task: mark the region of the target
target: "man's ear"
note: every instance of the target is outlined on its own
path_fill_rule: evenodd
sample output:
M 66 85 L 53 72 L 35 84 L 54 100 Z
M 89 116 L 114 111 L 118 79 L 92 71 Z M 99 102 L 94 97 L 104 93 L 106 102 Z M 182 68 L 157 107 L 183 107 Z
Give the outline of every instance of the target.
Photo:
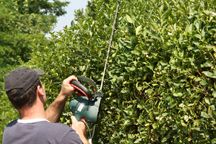
M 37 94 L 40 96 L 44 96 L 44 94 L 42 89 L 43 88 L 38 85 L 37 88 Z

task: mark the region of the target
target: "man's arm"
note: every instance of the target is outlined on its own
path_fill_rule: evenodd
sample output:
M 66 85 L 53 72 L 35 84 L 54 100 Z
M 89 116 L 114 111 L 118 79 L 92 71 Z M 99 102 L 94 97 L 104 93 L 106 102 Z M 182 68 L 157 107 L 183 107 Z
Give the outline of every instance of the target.
M 58 96 L 45 111 L 47 120 L 49 120 L 51 122 L 55 123 L 59 121 L 60 117 L 65 105 L 65 103 L 67 99 L 67 97 L 62 96 L 64 95 L 59 94 Z
M 47 109 L 46 112 L 45 110 L 47 120 L 49 120 L 51 122 L 55 123 L 59 121 L 60 117 L 65 105 L 65 103 L 67 99 L 67 97 L 71 95 L 74 91 L 74 89 L 70 84 L 71 81 L 74 80 L 78 81 L 77 77 L 71 76 L 69 77 L 63 81 L 61 90 L 59 94 L 56 99 L 55 99 Z

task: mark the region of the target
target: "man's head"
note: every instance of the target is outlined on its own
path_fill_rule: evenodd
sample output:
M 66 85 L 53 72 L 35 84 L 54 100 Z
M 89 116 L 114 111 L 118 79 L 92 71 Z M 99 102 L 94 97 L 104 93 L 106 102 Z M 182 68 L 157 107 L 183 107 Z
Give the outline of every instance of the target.
M 43 75 L 45 73 L 40 69 L 31 69 L 23 67 L 17 69 L 12 71 L 7 75 L 5 79 L 5 83 L 4 87 L 9 99 L 14 106 L 18 109 L 22 108 L 23 106 L 27 106 L 31 107 L 34 103 L 36 99 L 36 95 L 37 89 L 38 86 L 42 87 L 42 85 L 39 78 L 39 75 Z

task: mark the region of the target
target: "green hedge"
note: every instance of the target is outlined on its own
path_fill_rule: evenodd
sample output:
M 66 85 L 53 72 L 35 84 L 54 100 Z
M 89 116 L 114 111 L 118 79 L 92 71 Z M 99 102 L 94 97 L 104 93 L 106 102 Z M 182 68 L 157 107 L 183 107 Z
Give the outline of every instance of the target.
M 133 2 L 127 1 L 121 1 L 120 11 L 106 77 L 104 88 L 104 97 L 101 109 L 100 118 L 93 142 L 98 143 L 191 143 L 216 143 L 215 121 L 216 115 L 215 107 L 216 89 L 215 81 L 216 75 L 215 59 L 216 55 L 215 37 L 216 31 L 216 17 L 215 8 L 216 2 L 212 0 L 154 0 L 150 1 L 134 0 Z M 64 32 L 60 32 L 52 35 L 50 42 L 46 42 L 42 45 L 36 45 L 37 49 L 32 56 L 32 60 L 23 66 L 35 67 L 43 69 L 46 73 L 42 79 L 46 87 L 48 99 L 48 104 L 52 102 L 60 90 L 62 80 L 71 75 L 83 75 L 92 78 L 97 84 L 99 88 L 103 71 L 117 3 L 117 1 L 112 0 L 108 3 L 103 2 L 103 0 L 93 0 L 94 10 L 96 14 L 95 17 L 85 16 L 76 23 L 72 23 L 71 27 L 64 28 Z M 70 120 L 69 116 L 71 113 L 68 107 L 69 99 L 61 120 L 62 123 L 69 124 Z M 41 44 L 44 39 L 39 39 Z M 33 43 L 37 43 L 37 38 Z M 77 96 L 73 95 L 70 99 Z

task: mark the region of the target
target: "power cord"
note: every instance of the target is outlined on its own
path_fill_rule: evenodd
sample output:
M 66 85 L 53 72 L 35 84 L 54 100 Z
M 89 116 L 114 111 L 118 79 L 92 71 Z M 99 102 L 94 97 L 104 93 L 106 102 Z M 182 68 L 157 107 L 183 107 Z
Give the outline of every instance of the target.
M 89 132 L 89 136 L 90 138 L 88 140 L 90 144 L 92 144 L 92 140 L 95 133 L 96 125 L 98 124 L 95 124 L 93 130 L 93 134 L 91 136 L 91 132 L 89 127 L 85 120 L 81 120 L 87 127 L 87 128 Z

